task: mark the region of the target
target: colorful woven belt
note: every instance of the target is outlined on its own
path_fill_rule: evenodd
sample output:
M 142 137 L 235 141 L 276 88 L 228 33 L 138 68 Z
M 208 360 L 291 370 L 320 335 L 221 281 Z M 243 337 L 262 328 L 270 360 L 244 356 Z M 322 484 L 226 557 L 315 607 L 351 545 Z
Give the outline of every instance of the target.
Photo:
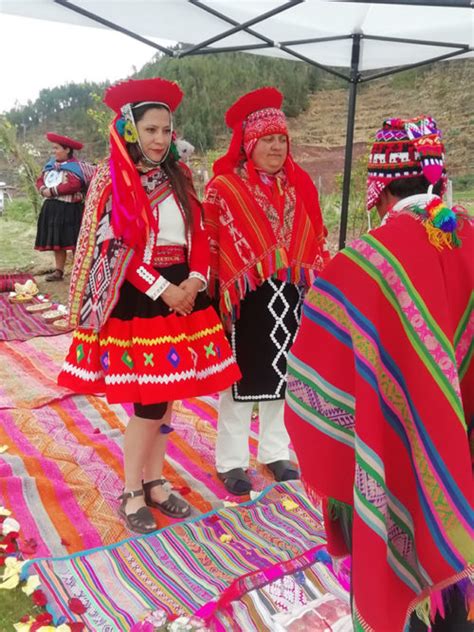
M 158 246 L 154 248 L 152 260 L 152 265 L 157 268 L 166 267 L 177 264 L 186 263 L 187 259 L 186 253 L 186 249 L 184 246 L 176 245 L 172 245 L 168 246 Z

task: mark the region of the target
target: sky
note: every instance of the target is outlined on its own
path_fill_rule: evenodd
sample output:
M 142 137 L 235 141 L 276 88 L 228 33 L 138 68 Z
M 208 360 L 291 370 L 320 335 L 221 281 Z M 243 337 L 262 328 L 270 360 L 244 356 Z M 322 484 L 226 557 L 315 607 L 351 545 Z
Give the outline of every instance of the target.
M 151 59 L 156 52 L 153 48 L 122 34 L 101 28 L 94 28 L 65 24 L 10 15 L 0 13 L 0 75 L 1 79 L 0 92 L 0 113 L 14 107 L 16 103 L 24 104 L 29 100 L 34 100 L 42 88 L 51 88 L 69 82 L 116 80 L 127 76 Z

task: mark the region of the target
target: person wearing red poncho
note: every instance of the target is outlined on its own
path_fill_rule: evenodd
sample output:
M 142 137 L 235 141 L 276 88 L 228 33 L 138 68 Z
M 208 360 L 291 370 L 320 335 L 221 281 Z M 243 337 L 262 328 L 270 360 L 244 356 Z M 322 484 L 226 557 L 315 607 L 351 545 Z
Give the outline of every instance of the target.
M 67 252 L 75 249 L 80 228 L 86 191 L 94 171 L 94 166 L 76 159 L 74 155 L 74 150 L 80 150 L 84 147 L 81 142 L 49 131 L 45 136 L 52 144 L 53 157 L 46 163 L 36 183 L 37 188 L 44 200 L 37 223 L 37 232 L 34 249 L 42 251 L 53 251 L 55 258 L 55 270 L 45 277 L 47 281 L 59 281 L 63 279 Z
M 234 133 L 227 153 L 214 164 L 214 176 L 207 186 L 203 206 L 211 247 L 211 273 L 210 292 L 218 304 L 221 317 L 227 328 L 242 376 L 232 389 L 221 393 L 216 450 L 216 465 L 219 476 L 229 492 L 239 495 L 249 494 L 251 481 L 248 475 L 250 425 L 253 406 L 258 401 L 260 428 L 257 460 L 267 465 L 277 481 L 298 479 L 298 471 L 289 460 L 289 439 L 283 423 L 283 404 L 286 380 L 286 356 L 297 329 L 302 295 L 329 258 L 317 190 L 310 177 L 292 158 L 285 116 L 281 109 L 283 96 L 276 88 L 265 87 L 244 95 L 226 112 L 226 123 Z
M 354 630 L 382 632 L 466 632 L 473 629 L 474 611 L 474 527 L 472 467 L 469 440 L 474 420 L 474 255 L 474 224 L 464 209 L 447 207 L 442 198 L 446 183 L 444 149 L 436 122 L 428 115 L 410 119 L 387 119 L 378 133 L 369 157 L 367 207 L 376 207 L 383 224 L 355 241 L 336 255 L 308 292 L 298 335 L 288 357 L 288 380 L 285 419 L 301 468 L 303 483 L 316 503 L 322 499 L 329 550 L 335 557 L 351 554 Z
M 88 194 L 72 276 L 69 306 L 71 326 L 76 326 L 71 347 L 58 379 L 59 383 L 79 393 L 104 393 L 110 403 L 133 402 L 134 412 L 126 428 L 124 442 L 125 485 L 119 512 L 131 530 L 141 533 L 153 532 L 157 527 L 150 506 L 173 518 L 184 518 L 190 514 L 190 505 L 172 491 L 162 472 L 173 400 L 208 394 L 229 387 L 240 375 L 221 323 L 206 294 L 209 260 L 208 236 L 202 226 L 201 209 L 188 168 L 180 162 L 173 140 L 172 113 L 182 100 L 182 91 L 176 83 L 159 78 L 122 82 L 107 88 L 104 101 L 117 114 L 110 128 L 111 157 L 99 166 Z

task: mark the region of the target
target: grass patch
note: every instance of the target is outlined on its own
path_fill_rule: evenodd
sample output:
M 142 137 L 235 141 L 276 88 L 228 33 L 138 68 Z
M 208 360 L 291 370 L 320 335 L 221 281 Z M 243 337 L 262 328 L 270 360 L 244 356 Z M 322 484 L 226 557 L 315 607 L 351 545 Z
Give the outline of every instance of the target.
M 26 198 L 17 198 L 6 203 L 3 219 L 17 221 L 36 225 L 37 217 L 34 209 L 30 201 Z
M 0 591 L 0 629 L 3 632 L 14 632 L 13 625 L 19 621 L 23 616 L 28 615 L 37 616 L 42 610 L 34 606 L 31 598 L 21 591 L 20 587 L 9 591 L 5 590 Z
M 7 219 L 5 216 L 0 219 L 0 271 L 5 272 L 12 272 L 16 271 L 20 272 L 29 271 L 35 268 L 51 268 L 53 260 L 51 253 L 42 253 L 34 250 L 34 246 L 36 234 L 36 224 L 12 219 Z

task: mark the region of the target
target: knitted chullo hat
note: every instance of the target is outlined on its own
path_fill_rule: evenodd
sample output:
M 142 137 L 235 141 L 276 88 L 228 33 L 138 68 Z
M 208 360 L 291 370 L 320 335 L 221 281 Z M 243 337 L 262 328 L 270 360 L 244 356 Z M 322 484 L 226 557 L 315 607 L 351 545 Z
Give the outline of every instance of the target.
M 434 185 L 441 179 L 443 183 L 443 192 L 446 186 L 446 175 L 444 163 L 444 148 L 441 138 L 441 132 L 438 128 L 435 120 L 427 115 L 406 120 L 398 118 L 385 119 L 383 126 L 376 134 L 376 139 L 369 157 L 367 187 L 367 209 L 370 210 L 377 202 L 383 190 L 395 179 L 417 177 L 424 175 L 430 184 Z

